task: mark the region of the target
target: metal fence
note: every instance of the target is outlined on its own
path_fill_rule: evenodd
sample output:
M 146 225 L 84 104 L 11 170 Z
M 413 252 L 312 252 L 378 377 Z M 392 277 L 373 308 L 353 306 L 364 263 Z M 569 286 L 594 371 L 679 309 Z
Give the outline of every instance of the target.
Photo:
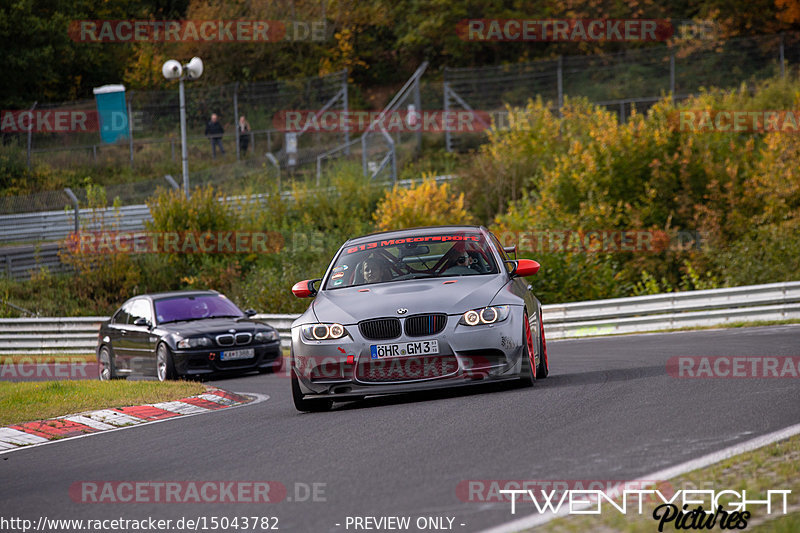
M 211 113 L 217 113 L 225 130 L 223 141 L 227 154 L 226 161 L 237 161 L 269 152 L 285 163 L 288 157 L 285 151 L 284 132 L 273 124 L 273 118 L 279 111 L 293 109 L 317 109 L 323 106 L 343 110 L 347 109 L 347 75 L 345 70 L 325 76 L 292 80 L 243 84 L 235 83 L 218 86 L 205 86 L 189 83 L 186 87 L 188 146 L 193 160 L 212 159 L 212 154 L 208 139 L 203 134 Z M 128 91 L 126 96 L 130 126 L 128 140 L 113 144 L 102 144 L 96 131 L 47 133 L 28 132 L 19 136 L 19 141 L 26 146 L 28 167 L 41 160 L 56 166 L 87 164 L 124 165 L 149 167 L 155 162 L 180 163 L 180 140 L 178 90 L 161 91 Z M 316 154 L 349 139 L 341 134 L 319 133 L 303 137 L 298 143 L 299 157 L 312 160 Z M 62 103 L 34 104 L 36 110 L 63 110 L 92 112 L 96 106 L 94 99 Z M 246 148 L 239 142 L 238 117 L 244 115 L 251 127 Z
M 546 339 L 553 340 L 615 334 L 671 330 L 690 327 L 716 326 L 748 321 L 775 321 L 800 318 L 800 282 L 791 282 L 708 290 L 679 292 L 646 296 L 549 305 L 543 305 L 543 318 Z M 17 354 L 87 354 L 95 351 L 99 325 L 106 317 L 59 318 L 32 318 L 0 319 L 0 355 Z M 261 314 L 255 316 L 279 330 L 283 347 L 288 347 L 291 339 L 291 323 L 300 315 L 292 314 Z
M 703 87 L 731 88 L 747 82 L 786 75 L 787 65 L 800 63 L 800 32 L 721 40 L 692 40 L 672 46 L 658 46 L 599 55 L 565 56 L 547 60 L 487 67 L 465 68 L 445 68 L 443 90 L 444 108 L 487 111 L 502 119 L 506 105 L 523 107 L 529 99 L 539 97 L 552 103 L 555 111 L 563 105 L 565 95 L 584 98 L 617 114 L 622 122 L 634 111 L 645 112 L 653 104 L 668 95 L 675 99 L 682 99 L 700 92 Z M 456 149 L 465 136 L 446 133 L 446 145 L 449 152 Z

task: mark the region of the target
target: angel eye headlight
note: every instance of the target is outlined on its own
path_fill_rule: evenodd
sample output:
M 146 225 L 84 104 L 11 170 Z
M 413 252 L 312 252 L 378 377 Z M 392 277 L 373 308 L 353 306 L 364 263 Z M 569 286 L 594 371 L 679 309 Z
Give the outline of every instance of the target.
M 343 325 L 337 323 L 329 324 L 317 323 L 303 326 L 301 331 L 304 337 L 309 340 L 322 340 L 337 339 L 346 335 L 346 331 Z
M 189 349 L 194 348 L 211 346 L 213 344 L 210 338 L 204 337 L 191 337 L 180 340 L 177 344 L 178 349 Z
M 460 324 L 470 326 L 482 325 L 487 324 L 491 324 L 505 320 L 509 314 L 509 306 L 504 305 L 502 306 L 490 306 L 468 311 L 463 315 L 459 322 Z

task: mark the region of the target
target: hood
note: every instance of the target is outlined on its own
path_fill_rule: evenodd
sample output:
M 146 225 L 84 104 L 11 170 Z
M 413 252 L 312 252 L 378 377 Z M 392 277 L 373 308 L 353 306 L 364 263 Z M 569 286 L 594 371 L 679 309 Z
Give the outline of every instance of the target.
M 237 332 L 247 332 L 254 333 L 256 328 L 264 329 L 268 329 L 269 327 L 259 322 L 248 319 L 243 319 L 237 320 L 229 318 L 219 318 L 217 319 L 210 319 L 182 322 L 169 323 L 157 326 L 157 328 L 166 331 L 179 334 L 184 337 L 205 334 L 213 335 L 227 332 L 232 329 Z
M 312 303 L 314 313 L 320 322 L 338 322 L 344 324 L 353 324 L 365 319 L 381 317 L 398 317 L 397 308 L 405 308 L 409 311 L 402 316 L 408 316 L 425 313 L 443 313 L 451 315 L 464 313 L 468 310 L 489 305 L 496 294 L 508 282 L 503 274 L 401 281 L 348 288 L 321 291 Z M 369 292 L 359 292 L 359 289 L 369 289 Z M 445 284 L 444 280 L 457 282 Z

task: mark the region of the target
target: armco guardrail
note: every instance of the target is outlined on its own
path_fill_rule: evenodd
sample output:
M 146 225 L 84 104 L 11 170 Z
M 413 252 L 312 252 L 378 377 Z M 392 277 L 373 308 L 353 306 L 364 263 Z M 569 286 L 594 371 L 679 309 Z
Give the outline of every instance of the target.
M 680 292 L 637 297 L 548 305 L 543 306 L 546 337 L 551 340 L 599 335 L 672 330 L 686 327 L 713 326 L 745 321 L 800 319 L 800 282 L 781 283 L 710 290 Z M 0 319 L 0 355 L 16 354 L 93 353 L 96 345 L 99 324 L 106 317 L 83 317 L 79 318 L 32 318 Z M 282 346 L 289 347 L 291 322 L 300 315 L 290 314 L 260 314 L 255 316 L 280 330 Z

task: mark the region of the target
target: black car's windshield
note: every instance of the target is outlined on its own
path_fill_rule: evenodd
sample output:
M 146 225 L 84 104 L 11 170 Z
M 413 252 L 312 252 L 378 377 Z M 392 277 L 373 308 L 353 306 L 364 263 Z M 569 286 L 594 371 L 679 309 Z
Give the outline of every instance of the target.
M 451 234 L 428 235 L 389 239 L 378 238 L 374 241 L 346 248 L 339 256 L 325 285 L 325 289 L 331 289 L 424 278 L 496 274 L 498 270 L 489 246 L 481 233 L 455 233 Z
M 236 318 L 246 316 L 240 309 L 223 295 L 212 294 L 206 295 L 200 294 L 166 298 L 154 301 L 156 318 L 159 324 L 182 321 L 199 320 L 211 318 Z

